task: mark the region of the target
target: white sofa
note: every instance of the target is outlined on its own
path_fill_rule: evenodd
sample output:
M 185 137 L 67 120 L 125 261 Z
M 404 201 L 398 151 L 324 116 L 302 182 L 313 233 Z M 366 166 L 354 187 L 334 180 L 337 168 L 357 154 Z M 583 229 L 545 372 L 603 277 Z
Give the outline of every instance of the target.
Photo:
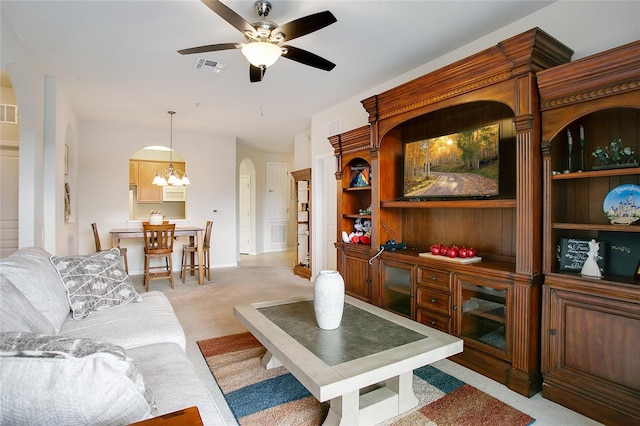
M 130 423 L 196 405 L 205 425 L 223 424 L 223 420 L 213 399 L 198 377 L 185 352 L 185 334 L 169 302 L 162 292 L 136 293 L 120 264 L 117 249 L 113 255 L 114 264 L 104 263 L 109 251 L 94 255 L 58 258 L 37 247 L 20 250 L 0 261 L 0 374 L 0 424 L 106 424 L 113 425 Z M 72 293 L 74 283 L 59 270 L 69 264 L 101 268 L 106 264 L 108 268 L 97 271 L 100 278 L 124 275 L 115 287 L 116 292 L 101 298 L 92 297 L 89 304 L 79 306 L 77 300 L 87 288 Z M 90 284 L 97 288 L 104 286 L 100 279 Z M 99 349 L 92 348 L 94 342 Z

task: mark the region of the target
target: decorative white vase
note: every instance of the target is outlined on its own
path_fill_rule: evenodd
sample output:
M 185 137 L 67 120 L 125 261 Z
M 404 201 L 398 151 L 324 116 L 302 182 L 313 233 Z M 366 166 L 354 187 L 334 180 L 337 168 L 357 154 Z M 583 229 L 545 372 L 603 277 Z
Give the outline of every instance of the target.
M 338 328 L 341 322 L 344 306 L 344 281 L 339 272 L 331 270 L 322 270 L 316 277 L 314 283 L 314 310 L 317 323 L 320 329 L 331 330 Z

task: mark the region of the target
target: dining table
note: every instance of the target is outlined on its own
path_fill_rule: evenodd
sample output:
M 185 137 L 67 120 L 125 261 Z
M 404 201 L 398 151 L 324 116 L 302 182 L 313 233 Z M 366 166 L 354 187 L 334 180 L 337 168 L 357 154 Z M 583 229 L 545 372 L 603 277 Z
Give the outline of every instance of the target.
M 198 279 L 199 285 L 204 285 L 204 277 L 203 260 L 204 258 L 203 243 L 204 228 L 195 226 L 176 226 L 174 236 L 188 236 L 192 245 L 197 245 L 198 267 Z M 111 236 L 111 248 L 119 248 L 121 239 L 143 239 L 144 235 L 142 226 L 138 227 L 116 228 L 110 230 L 109 232 Z

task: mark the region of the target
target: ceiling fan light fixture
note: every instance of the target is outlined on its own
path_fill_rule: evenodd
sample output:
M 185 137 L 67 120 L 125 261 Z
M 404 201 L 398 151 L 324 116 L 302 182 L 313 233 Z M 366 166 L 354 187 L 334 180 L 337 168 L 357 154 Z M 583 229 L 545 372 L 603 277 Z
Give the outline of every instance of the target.
M 251 64 L 257 67 L 264 67 L 266 68 L 274 64 L 282 54 L 282 49 L 273 43 L 265 42 L 252 42 L 244 45 L 241 49 L 242 53 Z

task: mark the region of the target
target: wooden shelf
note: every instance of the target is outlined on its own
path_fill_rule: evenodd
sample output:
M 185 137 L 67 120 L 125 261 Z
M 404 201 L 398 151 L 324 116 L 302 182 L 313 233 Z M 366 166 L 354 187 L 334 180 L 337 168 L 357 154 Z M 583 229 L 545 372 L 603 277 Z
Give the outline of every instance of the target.
M 623 232 L 627 232 L 640 233 L 640 226 L 628 225 L 608 225 L 577 223 L 552 223 L 552 229 L 578 230 L 583 231 L 604 231 Z
M 504 315 L 502 316 L 496 314 L 492 314 L 492 310 L 488 311 L 484 311 L 480 309 L 474 309 L 463 313 L 468 314 L 484 318 L 500 323 L 504 324 L 505 323 L 505 319 Z M 503 309 L 504 311 L 504 306 Z
M 353 187 L 343 188 L 344 191 L 369 191 L 371 190 L 371 186 L 364 186 L 362 187 Z
M 345 218 L 356 219 L 371 219 L 371 215 L 351 214 L 343 214 L 344 219 Z
M 577 179 L 585 178 L 606 177 L 628 175 L 635 175 L 640 174 L 640 167 L 632 167 L 628 168 L 621 168 L 580 172 L 564 173 L 560 174 L 552 175 L 552 180 Z
M 408 201 L 404 200 L 390 201 L 381 201 L 381 207 L 388 208 L 516 208 L 516 199 L 500 199 L 498 200 L 451 200 L 417 201 Z
M 385 290 L 400 294 L 407 295 L 411 295 L 411 288 L 406 286 L 393 284 L 389 284 L 385 286 Z

